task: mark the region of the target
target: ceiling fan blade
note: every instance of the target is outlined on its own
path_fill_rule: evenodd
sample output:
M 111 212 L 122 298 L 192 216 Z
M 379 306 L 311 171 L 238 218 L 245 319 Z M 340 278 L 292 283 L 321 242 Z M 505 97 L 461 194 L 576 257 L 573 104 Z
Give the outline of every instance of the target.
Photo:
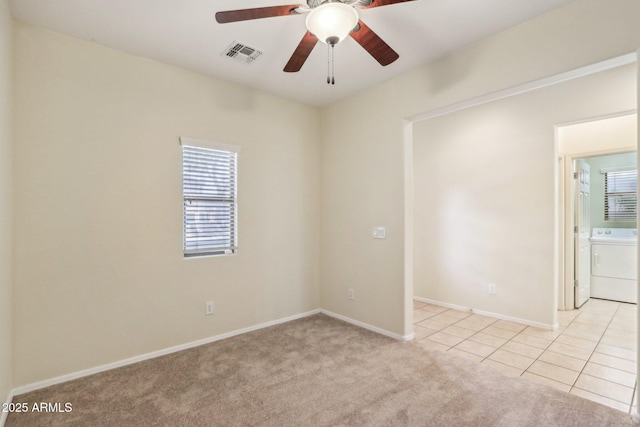
M 389 5 L 406 2 L 411 1 L 415 1 L 413 0 L 373 0 L 371 4 L 367 6 L 360 6 L 357 8 L 365 9 L 372 8 Z
M 399 58 L 399 55 L 383 40 L 374 32 L 360 20 L 358 29 L 350 34 L 353 39 L 357 42 L 383 66 L 389 65 L 390 64 Z
M 234 22 L 257 19 L 298 14 L 295 10 L 299 8 L 299 4 L 293 5 L 285 5 L 256 8 L 235 10 L 217 12 L 215 16 L 217 23 L 227 23 Z
M 284 68 L 284 72 L 296 72 L 300 70 L 313 49 L 319 40 L 307 30 L 288 62 Z

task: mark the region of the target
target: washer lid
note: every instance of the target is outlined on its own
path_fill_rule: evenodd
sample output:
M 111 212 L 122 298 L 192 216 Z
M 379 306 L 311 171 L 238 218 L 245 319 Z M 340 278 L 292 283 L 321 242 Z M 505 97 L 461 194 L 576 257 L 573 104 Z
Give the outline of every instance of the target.
M 637 229 L 633 228 L 594 228 L 592 234 L 591 241 L 594 243 L 613 243 L 632 244 L 636 244 L 637 240 Z

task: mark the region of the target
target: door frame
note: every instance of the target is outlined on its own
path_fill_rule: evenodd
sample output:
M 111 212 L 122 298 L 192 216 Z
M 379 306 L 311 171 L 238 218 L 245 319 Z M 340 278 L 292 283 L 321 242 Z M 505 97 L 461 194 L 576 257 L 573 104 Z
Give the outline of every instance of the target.
M 556 150 L 558 154 L 558 182 L 561 183 L 558 194 L 560 211 L 558 216 L 560 217 L 558 235 L 559 254 L 563 255 L 558 261 L 558 275 L 559 283 L 563 285 L 558 287 L 558 310 L 573 310 L 575 306 L 574 280 L 575 258 L 574 238 L 575 202 L 573 170 L 574 161 L 580 159 L 615 154 L 638 152 L 638 147 L 623 147 L 596 149 L 580 152 L 563 153 L 559 151 L 560 143 L 559 129 L 566 126 L 592 122 L 630 115 L 638 113 L 634 111 L 626 111 L 605 116 L 586 119 L 581 121 L 561 124 L 555 126 Z
M 574 199 L 573 227 L 574 264 L 577 262 L 573 269 L 574 275 L 573 285 L 574 293 L 574 307 L 578 308 L 584 304 L 590 297 L 591 253 L 590 243 L 591 225 L 590 219 L 591 213 L 591 193 L 590 189 L 591 173 L 591 166 L 585 157 L 574 161 L 573 166 L 573 178 L 572 195 Z M 586 188 L 586 199 L 584 212 L 581 199 L 584 192 L 583 188 Z M 583 293 L 582 289 L 586 282 L 588 289 Z M 582 252 L 584 249 L 588 249 L 586 257 Z M 582 178 L 583 171 L 589 176 Z M 588 267 L 588 271 L 583 271 L 584 267 Z M 584 297 L 588 294 L 587 298 Z

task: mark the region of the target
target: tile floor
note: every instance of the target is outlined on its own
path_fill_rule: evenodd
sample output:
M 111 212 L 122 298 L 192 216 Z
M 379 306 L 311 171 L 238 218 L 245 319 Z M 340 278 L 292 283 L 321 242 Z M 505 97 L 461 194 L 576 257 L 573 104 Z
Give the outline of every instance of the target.
M 578 310 L 558 312 L 560 328 L 556 331 L 542 329 L 422 302 L 414 301 L 414 328 L 418 345 L 451 353 L 497 368 L 510 375 L 520 376 L 600 403 L 627 412 L 633 410 L 633 400 L 636 387 L 636 305 L 602 300 L 592 299 Z

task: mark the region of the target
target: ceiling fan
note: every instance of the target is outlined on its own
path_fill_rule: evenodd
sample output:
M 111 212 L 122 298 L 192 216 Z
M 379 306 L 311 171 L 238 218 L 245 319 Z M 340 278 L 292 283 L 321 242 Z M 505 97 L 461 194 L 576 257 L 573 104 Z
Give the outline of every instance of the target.
M 284 5 L 224 11 L 217 12 L 215 16 L 218 23 L 227 23 L 281 16 L 297 15 L 307 13 L 306 23 L 307 31 L 284 68 L 284 72 L 296 72 L 300 70 L 313 49 L 319 40 L 332 48 L 349 35 L 383 66 L 389 65 L 399 58 L 398 54 L 382 39 L 359 19 L 357 9 L 365 9 L 395 4 L 415 0 L 307 0 L 307 5 Z M 327 82 L 335 83 L 331 70 Z M 332 69 L 332 58 L 333 48 L 330 53 Z

